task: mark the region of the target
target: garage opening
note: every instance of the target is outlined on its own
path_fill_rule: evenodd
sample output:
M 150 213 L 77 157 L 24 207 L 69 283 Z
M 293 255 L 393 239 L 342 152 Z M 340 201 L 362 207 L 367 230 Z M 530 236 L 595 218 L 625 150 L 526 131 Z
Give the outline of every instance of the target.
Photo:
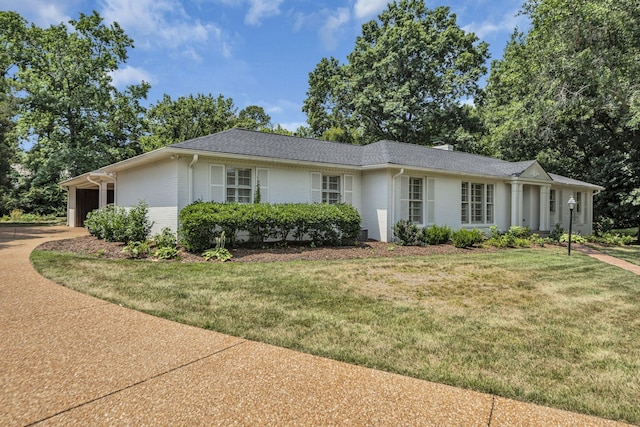
M 76 189 L 76 214 L 75 223 L 77 227 L 83 227 L 88 213 L 99 208 L 99 190 L 95 189 Z M 111 204 L 114 203 L 114 189 L 107 189 L 107 204 Z

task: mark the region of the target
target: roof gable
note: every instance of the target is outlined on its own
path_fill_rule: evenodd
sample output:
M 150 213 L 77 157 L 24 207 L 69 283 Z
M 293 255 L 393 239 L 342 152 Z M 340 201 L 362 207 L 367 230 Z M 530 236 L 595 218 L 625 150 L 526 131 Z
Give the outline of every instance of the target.
M 518 175 L 521 178 L 525 178 L 546 181 L 552 181 L 552 179 L 549 175 L 541 166 L 538 162 L 534 160 Z

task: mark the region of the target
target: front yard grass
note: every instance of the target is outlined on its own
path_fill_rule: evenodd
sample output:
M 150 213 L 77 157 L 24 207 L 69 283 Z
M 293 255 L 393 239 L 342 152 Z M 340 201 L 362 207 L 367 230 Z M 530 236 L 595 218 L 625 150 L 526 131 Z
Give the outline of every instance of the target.
M 568 258 L 561 247 L 478 254 L 402 258 L 280 263 L 186 263 L 119 261 L 56 252 L 34 251 L 31 261 L 43 275 L 66 286 L 132 308 L 180 322 L 356 364 L 507 397 L 638 424 L 640 420 L 640 277 L 577 253 Z

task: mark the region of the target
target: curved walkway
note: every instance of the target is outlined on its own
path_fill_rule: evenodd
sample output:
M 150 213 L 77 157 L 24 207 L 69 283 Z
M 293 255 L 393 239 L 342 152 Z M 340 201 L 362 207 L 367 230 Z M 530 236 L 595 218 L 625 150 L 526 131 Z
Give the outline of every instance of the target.
M 64 288 L 39 276 L 28 262 L 31 250 L 46 240 L 72 237 L 83 234 L 83 230 L 67 228 L 0 228 L 0 426 L 37 425 L 401 425 L 474 426 L 552 425 L 601 426 L 619 424 L 614 422 L 455 388 L 338 362 L 179 324 L 120 307 Z

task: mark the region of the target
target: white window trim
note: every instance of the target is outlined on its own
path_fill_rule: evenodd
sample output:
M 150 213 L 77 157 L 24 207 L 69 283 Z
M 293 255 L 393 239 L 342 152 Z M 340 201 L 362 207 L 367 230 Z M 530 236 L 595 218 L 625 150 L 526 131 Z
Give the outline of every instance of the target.
M 425 179 L 421 177 L 415 177 L 409 176 L 409 185 L 408 208 L 408 220 L 412 221 L 414 224 L 421 225 L 425 223 L 425 183 Z M 419 221 L 414 220 L 412 217 L 412 205 L 415 205 L 416 203 L 420 203 L 420 212 Z M 414 193 L 412 191 L 412 181 L 417 181 L 415 180 L 419 181 L 420 185 L 419 199 L 413 198 Z
M 495 225 L 495 211 L 496 189 L 496 185 L 493 183 L 482 182 L 462 181 L 461 184 L 460 214 L 461 224 L 465 226 L 488 226 Z M 472 190 L 474 185 L 477 186 L 482 186 L 482 196 L 481 209 L 482 221 L 473 221 L 473 216 L 474 204 L 478 206 L 479 202 L 472 200 Z M 490 205 L 491 209 L 491 221 L 487 221 L 487 209 Z M 489 203 L 488 196 L 489 193 L 488 189 L 490 185 L 492 188 L 492 201 Z M 466 183 L 466 202 L 462 191 Z M 467 218 L 467 221 L 463 221 L 463 211 Z

